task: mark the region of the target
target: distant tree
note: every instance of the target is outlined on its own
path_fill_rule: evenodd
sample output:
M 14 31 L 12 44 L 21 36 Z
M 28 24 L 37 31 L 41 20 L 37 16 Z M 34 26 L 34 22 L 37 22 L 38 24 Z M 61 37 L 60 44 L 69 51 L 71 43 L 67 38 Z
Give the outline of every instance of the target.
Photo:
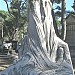
M 61 17 L 61 10 L 60 12 L 61 8 L 60 6 L 57 6 L 53 8 L 52 12 L 53 16 L 53 20 L 55 31 L 58 37 L 61 37 L 58 27 L 62 24 L 61 23 L 58 19 Z M 61 2 L 61 0 L 53 0 L 53 5 L 55 5 L 55 3 L 60 4 Z M 56 10 L 57 10 L 57 11 L 56 12 Z
M 61 19 L 62 26 L 62 30 L 61 39 L 64 40 L 65 40 L 66 36 L 66 0 L 62 0 L 62 21 Z
M 27 1 L 25 0 L 11 0 L 10 5 L 10 7 L 8 7 L 8 2 L 7 4 L 8 0 L 3 0 L 6 2 L 9 14 L 10 14 L 8 18 L 6 19 L 5 23 L 7 26 L 7 27 L 9 34 L 9 38 L 10 36 L 9 40 L 13 40 L 14 38 L 14 36 L 16 32 L 17 29 L 19 31 L 22 30 L 22 33 L 24 28 L 26 21 L 27 23 Z
M 63 8 L 61 8 L 58 6 L 55 8 L 62 11 L 61 12 L 59 11 L 58 11 L 54 14 L 59 17 L 61 17 L 61 21 L 62 29 L 61 34 L 60 36 L 58 32 L 58 37 L 59 37 L 63 40 L 65 40 L 66 34 L 66 1 L 64 0 L 54 0 L 54 3 L 58 3 L 57 4 L 61 3 L 61 7 Z
M 5 27 L 5 24 L 4 24 L 6 17 L 7 19 L 8 13 L 7 12 L 2 10 L 1 12 L 0 10 L 0 27 L 1 37 L 2 39 L 5 34 L 6 36 L 5 31 L 5 29 L 4 31 Z

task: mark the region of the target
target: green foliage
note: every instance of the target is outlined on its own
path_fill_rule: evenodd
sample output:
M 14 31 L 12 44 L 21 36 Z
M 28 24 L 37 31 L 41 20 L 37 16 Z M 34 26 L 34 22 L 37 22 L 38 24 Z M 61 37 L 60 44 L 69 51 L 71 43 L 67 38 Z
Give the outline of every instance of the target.
M 56 13 L 55 11 L 55 16 L 60 17 L 61 17 L 61 11 L 57 11 Z
M 0 38 L 3 38 L 1 37 L 2 35 L 2 26 L 4 26 L 5 19 L 7 18 L 8 14 L 8 12 L 1 10 L 0 13 L 0 36 L 1 34 Z
M 20 37 L 23 32 L 24 34 L 24 29 L 25 23 L 27 23 L 28 9 L 27 10 L 28 6 L 28 2 L 27 4 L 28 0 L 11 0 L 10 5 L 9 11 L 8 9 L 9 14 L 7 13 L 6 15 L 6 12 L 1 14 L 0 16 L 2 16 L 4 20 L 4 27 L 3 25 L 4 29 L 4 37 L 8 37 L 9 39 L 10 41 L 10 39 L 13 40 L 14 38 L 15 33 L 16 35 L 16 29 L 18 29 L 18 33 Z M 8 6 L 7 1 L 9 0 L 6 0 L 6 2 L 7 6 Z M 7 7 L 7 8 L 8 8 L 9 7 Z M 5 1 L 5 0 L 4 0 L 4 1 Z
M 1 10 L 0 12 L 0 16 L 5 19 L 7 17 L 8 13 L 8 12 Z
M 61 0 L 53 0 L 56 1 L 54 2 L 58 4 L 61 3 Z

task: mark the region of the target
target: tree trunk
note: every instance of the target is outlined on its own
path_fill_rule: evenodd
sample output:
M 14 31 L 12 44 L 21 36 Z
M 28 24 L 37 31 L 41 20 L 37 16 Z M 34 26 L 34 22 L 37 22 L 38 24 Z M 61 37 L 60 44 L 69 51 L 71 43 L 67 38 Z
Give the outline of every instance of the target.
M 51 0 L 32 0 L 30 3 L 29 19 L 28 32 L 28 36 L 27 36 L 23 39 L 21 48 L 19 50 L 20 59 L 17 60 L 19 61 L 17 61 L 12 65 L 4 71 L 0 73 L 0 75 L 73 75 L 73 71 L 71 59 L 69 49 L 67 44 L 59 38 L 57 36 L 55 32 L 53 24 L 52 11 L 52 5 Z
M 65 40 L 66 36 L 66 10 L 65 12 L 66 6 L 66 1 L 64 0 L 62 0 L 62 17 L 61 22 L 62 26 L 61 39 L 64 40 Z

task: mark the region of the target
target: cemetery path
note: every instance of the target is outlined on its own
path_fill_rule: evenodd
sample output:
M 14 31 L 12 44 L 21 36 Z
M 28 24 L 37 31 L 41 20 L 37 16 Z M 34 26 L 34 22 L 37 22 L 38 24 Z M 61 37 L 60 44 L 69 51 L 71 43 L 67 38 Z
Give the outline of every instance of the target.
M 17 55 L 14 51 L 13 54 L 7 55 L 6 53 L 0 54 L 0 71 L 1 71 L 7 68 L 12 64 L 15 59 L 16 59 Z

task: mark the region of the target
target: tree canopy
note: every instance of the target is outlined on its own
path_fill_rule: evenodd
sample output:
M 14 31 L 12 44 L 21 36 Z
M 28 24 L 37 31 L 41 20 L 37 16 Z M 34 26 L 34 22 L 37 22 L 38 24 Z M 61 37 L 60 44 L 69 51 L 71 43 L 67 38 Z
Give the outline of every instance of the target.
M 24 29 L 26 25 L 27 21 L 27 16 L 28 12 L 27 7 L 27 2 L 23 0 L 11 0 L 10 5 L 10 7 L 8 7 L 8 1 L 10 0 L 3 0 L 6 2 L 8 10 L 8 12 L 4 11 L 0 11 L 0 15 L 4 20 L 4 26 L 3 24 L 4 31 L 3 31 L 5 38 L 6 36 L 10 39 L 8 40 L 13 40 L 14 39 L 14 35 L 16 35 L 16 31 L 18 30 L 18 37 L 20 34 L 24 34 Z M 20 38 L 21 38 L 21 37 L 20 36 Z

